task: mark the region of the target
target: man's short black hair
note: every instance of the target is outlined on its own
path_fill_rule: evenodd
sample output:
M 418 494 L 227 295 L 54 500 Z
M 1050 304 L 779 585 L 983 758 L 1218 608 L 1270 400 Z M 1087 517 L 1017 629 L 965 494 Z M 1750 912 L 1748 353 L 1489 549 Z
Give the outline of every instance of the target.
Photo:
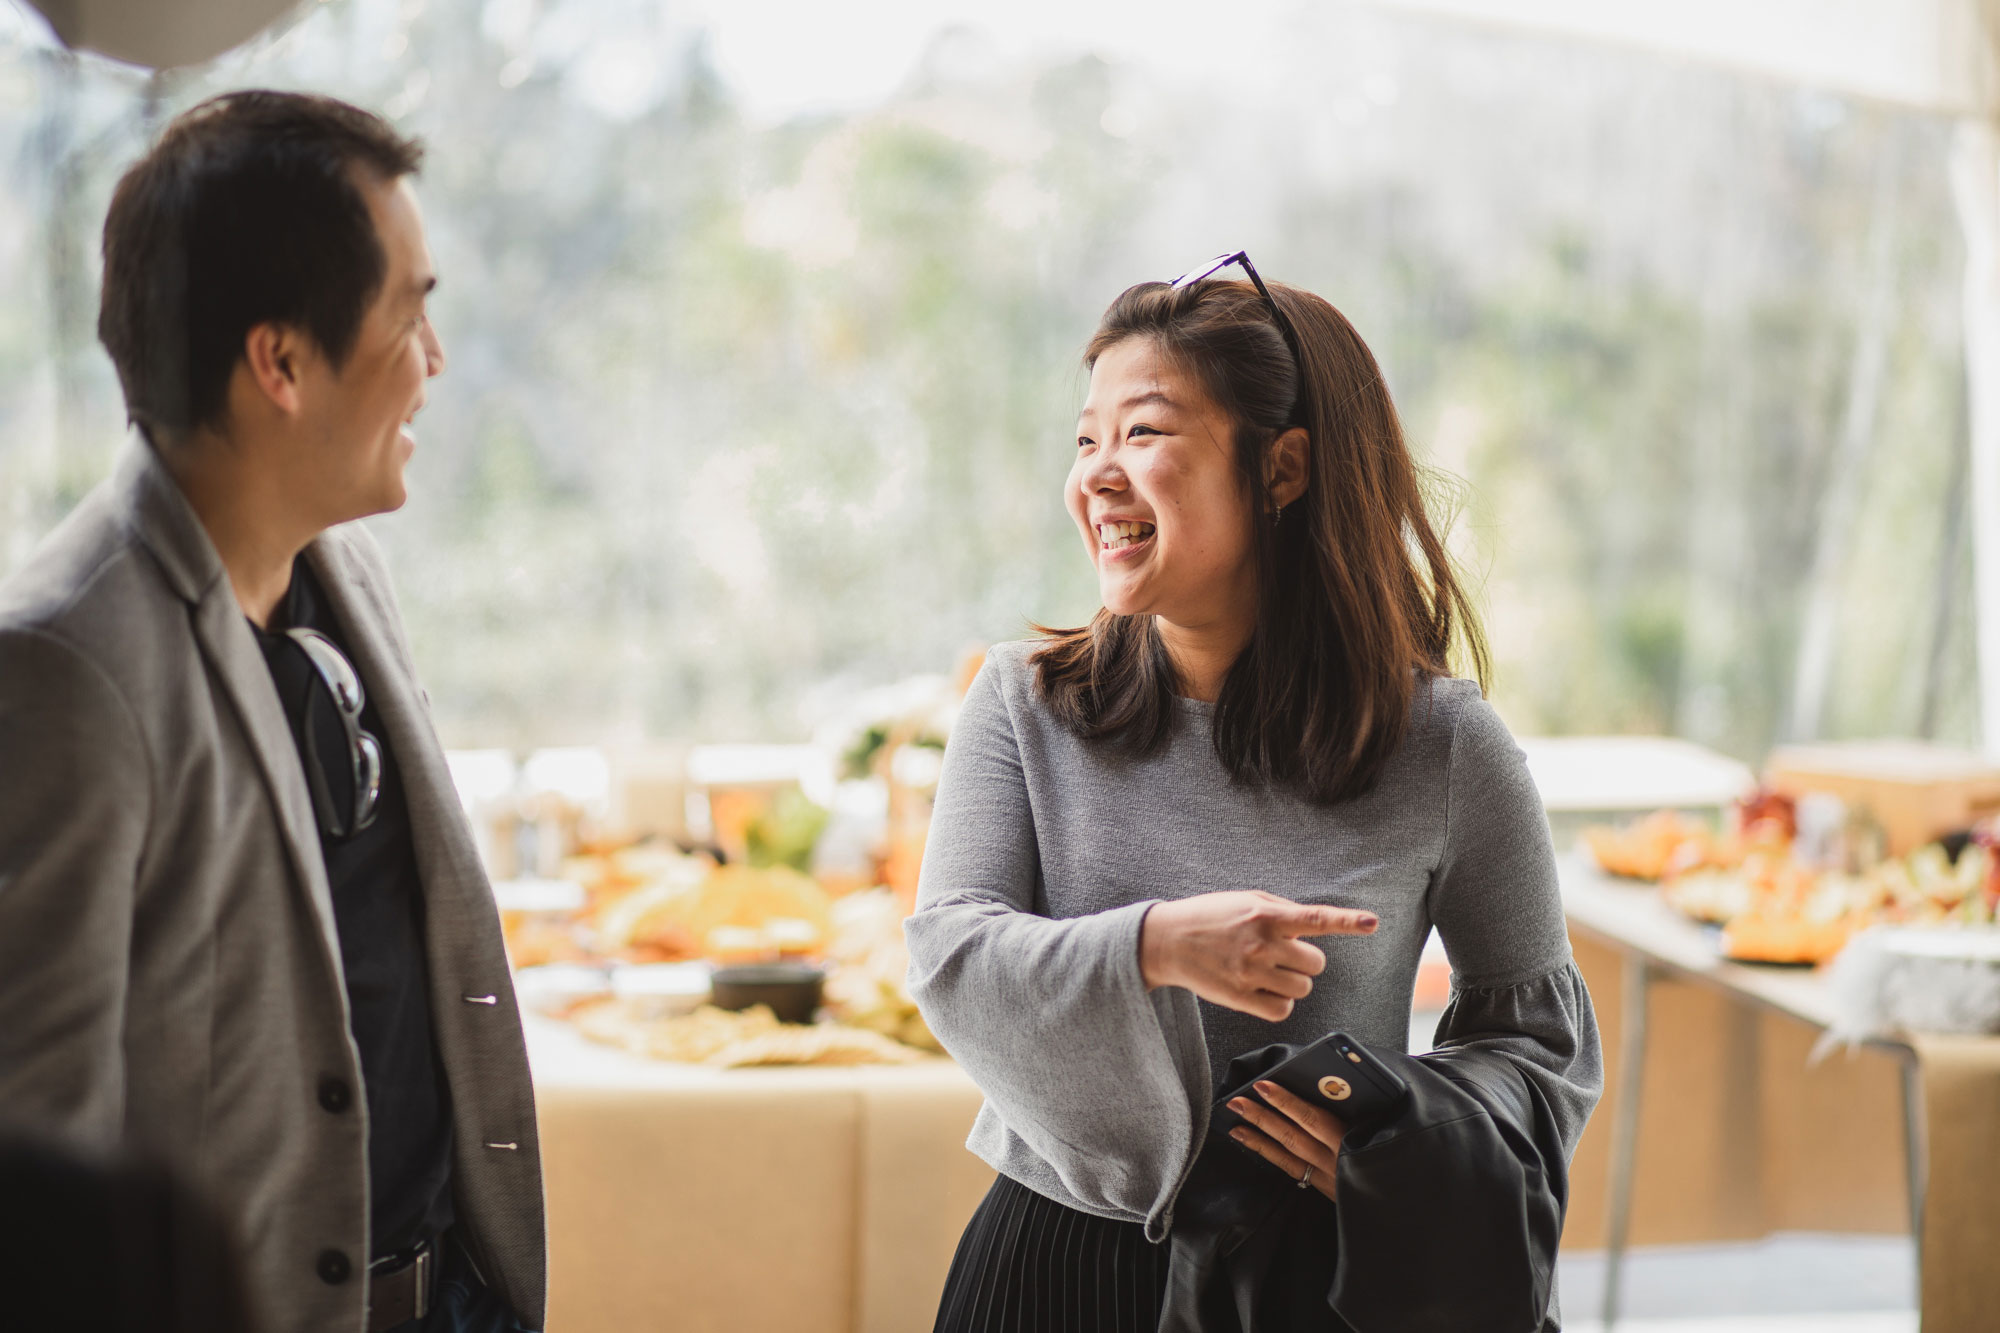
M 228 383 L 253 326 L 274 321 L 306 331 L 337 370 L 346 362 L 367 309 L 384 281 L 386 260 L 356 176 L 357 167 L 391 181 L 418 170 L 423 149 L 379 117 L 331 98 L 269 91 L 240 91 L 211 98 L 174 119 L 150 151 L 123 175 L 112 198 L 103 233 L 104 271 L 98 333 L 118 372 L 130 419 L 156 442 L 220 423 L 226 411 Z

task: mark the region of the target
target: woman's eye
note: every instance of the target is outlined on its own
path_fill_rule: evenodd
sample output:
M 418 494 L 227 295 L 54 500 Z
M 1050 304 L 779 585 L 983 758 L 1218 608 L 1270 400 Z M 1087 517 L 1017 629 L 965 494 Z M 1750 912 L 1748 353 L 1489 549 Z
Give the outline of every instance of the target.
M 1077 440 L 1077 445 L 1079 449 L 1090 447 L 1096 443 L 1089 438 L 1080 436 Z
M 1130 427 L 1127 432 L 1128 437 L 1143 435 L 1156 435 L 1160 433 L 1152 427 L 1142 424 Z

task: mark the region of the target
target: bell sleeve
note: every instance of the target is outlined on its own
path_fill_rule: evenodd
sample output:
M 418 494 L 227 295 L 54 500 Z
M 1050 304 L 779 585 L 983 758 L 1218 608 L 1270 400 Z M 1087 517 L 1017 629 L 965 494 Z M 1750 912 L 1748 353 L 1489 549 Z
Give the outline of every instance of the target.
M 987 1101 L 968 1146 L 996 1168 L 1045 1188 L 1058 1188 L 1085 1210 L 1164 1232 L 1172 1200 L 1206 1125 L 1208 1072 L 1197 1001 L 1183 988 L 1146 988 L 1139 966 L 1139 932 L 1153 899 L 1065 920 L 1047 916 L 1037 845 L 1035 809 L 1000 672 L 990 660 L 969 691 L 944 758 L 914 914 L 906 921 L 911 992 L 932 1032 L 979 1086 Z
M 1430 891 L 1430 914 L 1453 967 L 1451 998 L 1435 1032 L 1435 1060 L 1449 1064 L 1456 1052 L 1477 1051 L 1497 1056 L 1541 1096 L 1566 1161 L 1602 1091 L 1603 1070 L 1598 1032 L 1588 992 L 1571 954 L 1547 818 L 1520 749 L 1495 711 L 1481 699 L 1464 707 L 1454 726 L 1448 782 L 1444 847 Z

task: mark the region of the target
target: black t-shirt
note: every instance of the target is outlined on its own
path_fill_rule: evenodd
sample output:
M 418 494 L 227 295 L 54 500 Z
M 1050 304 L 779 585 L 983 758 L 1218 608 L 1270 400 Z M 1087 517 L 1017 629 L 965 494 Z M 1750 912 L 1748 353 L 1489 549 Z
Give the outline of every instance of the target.
M 378 812 L 371 825 L 345 838 L 320 837 L 333 902 L 354 1038 L 360 1058 L 369 1123 L 372 1258 L 390 1256 L 442 1231 L 453 1219 L 450 1183 L 453 1138 L 448 1087 L 436 1052 L 432 1028 L 423 927 L 424 902 L 404 790 L 369 684 L 362 679 L 366 699 L 360 723 L 381 745 L 383 766 Z M 313 763 L 303 730 L 311 725 L 328 790 L 343 821 L 351 819 L 353 779 L 348 740 L 328 689 L 302 648 L 281 631 L 306 626 L 329 637 L 353 665 L 347 638 L 303 557 L 295 562 L 291 587 L 272 618 L 271 631 L 256 632 L 293 731 L 302 765 Z M 330 1113 L 342 1113 L 341 1088 L 313 1090 Z

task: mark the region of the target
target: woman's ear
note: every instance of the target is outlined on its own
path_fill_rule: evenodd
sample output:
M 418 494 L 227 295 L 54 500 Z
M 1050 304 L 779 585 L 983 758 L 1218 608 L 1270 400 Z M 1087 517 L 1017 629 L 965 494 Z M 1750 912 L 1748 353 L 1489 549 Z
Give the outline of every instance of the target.
M 1309 436 L 1303 428 L 1295 427 L 1285 431 L 1271 444 L 1266 455 L 1266 488 L 1274 507 L 1282 508 L 1298 498 L 1306 488 L 1309 475 Z

